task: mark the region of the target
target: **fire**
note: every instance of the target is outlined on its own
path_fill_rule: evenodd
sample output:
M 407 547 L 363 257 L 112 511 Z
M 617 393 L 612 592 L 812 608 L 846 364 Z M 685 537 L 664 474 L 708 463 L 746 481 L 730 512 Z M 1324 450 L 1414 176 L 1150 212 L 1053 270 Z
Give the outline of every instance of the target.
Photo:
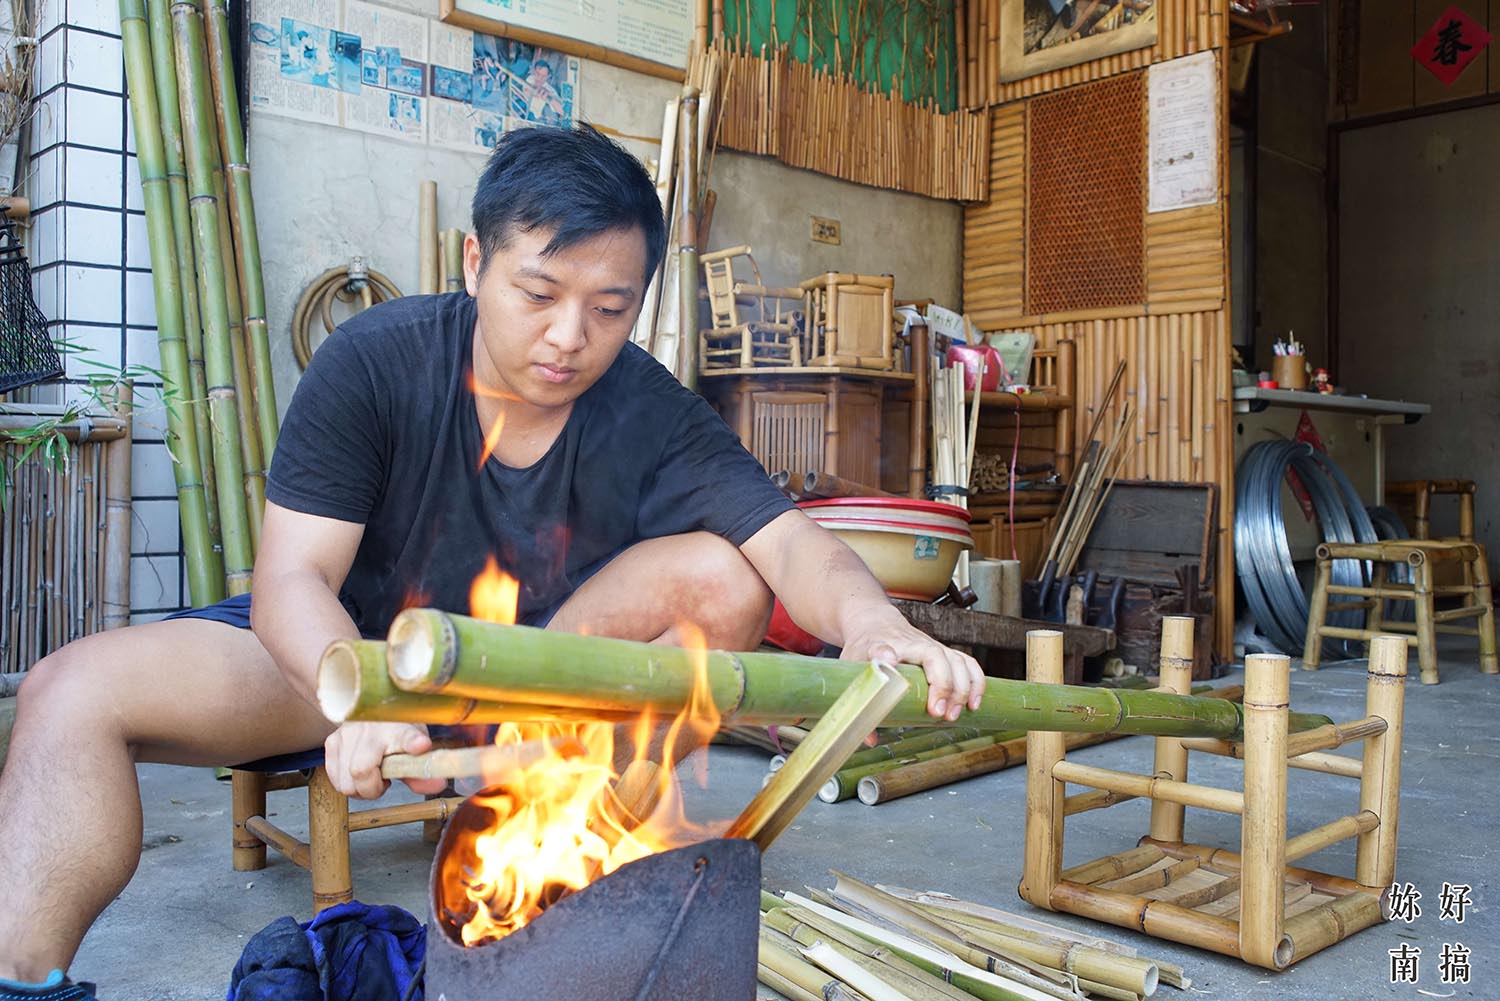
M 505 422 L 505 411 L 502 406 L 486 431 L 482 451 L 477 465 L 477 469 L 483 469 L 486 463 L 493 454 L 500 440 Z M 483 385 L 475 374 L 470 375 L 470 389 L 477 397 L 505 401 L 517 401 L 519 397 Z
M 689 706 L 663 728 L 647 713 L 628 726 L 609 723 L 545 724 L 502 724 L 496 738 L 498 745 L 553 738 L 558 749 L 522 770 L 488 778 L 492 785 L 473 799 L 493 813 L 492 825 L 460 849 L 466 864 L 444 888 L 444 911 L 466 947 L 500 939 L 534 920 L 559 899 L 637 859 L 713 836 L 719 832 L 687 822 L 675 773 L 675 747 L 701 747 L 717 730 L 721 718 L 710 697 L 703 634 L 690 626 L 679 626 L 678 634 L 694 640 L 695 681 Z M 514 621 L 516 582 L 492 562 L 473 584 L 472 614 L 495 621 Z

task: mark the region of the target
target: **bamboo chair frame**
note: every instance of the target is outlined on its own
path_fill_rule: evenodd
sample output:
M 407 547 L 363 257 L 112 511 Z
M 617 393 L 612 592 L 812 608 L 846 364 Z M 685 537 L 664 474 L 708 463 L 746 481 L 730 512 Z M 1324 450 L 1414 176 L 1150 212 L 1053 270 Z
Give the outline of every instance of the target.
M 271 847 L 311 874 L 314 913 L 354 899 L 349 836 L 352 832 L 421 821 L 424 825 L 424 840 L 435 844 L 442 824 L 463 801 L 463 797 L 436 797 L 423 802 L 351 811 L 348 798 L 334 789 L 324 767 L 320 764 L 309 771 L 267 772 L 233 769 L 231 779 L 233 827 L 232 863 L 235 871 L 256 871 L 266 868 L 266 847 Z M 308 798 L 308 838 L 305 842 L 267 820 L 267 792 L 306 787 Z
M 1243 742 L 1155 737 L 1154 775 L 1139 775 L 1066 761 L 1064 733 L 1032 732 L 1028 737 L 1025 853 L 1020 896 L 1037 907 L 1072 913 L 1218 953 L 1276 972 L 1385 918 L 1384 894 L 1394 881 L 1407 649 L 1402 637 L 1381 636 L 1373 641 L 1367 680 L 1367 717 L 1288 737 L 1289 660 L 1281 655 L 1254 655 L 1246 659 Z M 1150 828 L 1136 848 L 1064 870 L 1061 866 L 1065 816 L 1141 797 L 1152 799 Z M 1359 811 L 1287 839 L 1287 766 L 1359 778 Z M 1162 689 L 1187 694 L 1191 686 L 1193 619 L 1171 616 L 1163 621 Z M 1240 852 L 1184 842 L 1184 808 L 1188 805 L 1242 815 Z M 1190 749 L 1244 760 L 1243 791 L 1198 785 L 1186 781 Z M 1061 634 L 1034 630 L 1028 637 L 1028 680 L 1052 683 L 1063 681 Z M 1359 839 L 1353 880 L 1292 866 L 1295 860 L 1349 838 Z M 1356 740 L 1369 741 L 1360 759 L 1322 752 Z M 1070 781 L 1099 791 L 1065 796 Z
M 829 272 L 801 283 L 809 342 L 809 365 L 889 370 L 895 366 L 892 318 L 894 306 L 894 277 Z M 878 303 L 872 308 L 868 302 L 878 298 Z
M 794 312 L 786 303 L 802 301 L 801 289 L 766 286 L 749 246 L 737 246 L 701 255 L 699 261 L 704 271 L 704 286 L 710 309 L 711 327 L 699 331 L 701 367 L 704 371 L 723 368 L 796 367 L 803 363 L 803 344 Z M 754 278 L 753 284 L 741 282 L 734 276 L 734 262 L 741 257 L 747 261 Z M 754 319 L 742 313 L 742 306 L 755 310 Z
M 1439 684 L 1436 637 L 1439 632 L 1476 637 L 1482 673 L 1500 674 L 1487 555 L 1483 544 L 1458 540 L 1406 539 L 1367 544 L 1323 543 L 1316 550 L 1316 567 L 1303 660 L 1304 670 L 1319 669 L 1323 637 L 1360 640 L 1372 643 L 1377 636 L 1399 630 L 1406 642 L 1417 649 L 1422 684 Z M 1332 561 L 1338 559 L 1364 560 L 1371 564 L 1369 586 L 1334 585 L 1331 581 Z M 1327 615 L 1348 610 L 1366 610 L 1365 628 L 1335 627 L 1327 624 Z M 1412 601 L 1415 607 L 1414 622 L 1386 618 L 1381 610 L 1384 600 Z M 1438 567 L 1459 563 L 1465 569 L 1466 584 L 1440 585 L 1435 578 Z M 1411 583 L 1390 581 L 1389 566 L 1402 563 L 1411 569 Z M 1435 609 L 1436 597 L 1459 597 L 1464 603 L 1455 608 Z M 1358 601 L 1329 603 L 1329 595 L 1358 597 Z M 1451 624 L 1464 618 L 1477 620 L 1471 627 Z

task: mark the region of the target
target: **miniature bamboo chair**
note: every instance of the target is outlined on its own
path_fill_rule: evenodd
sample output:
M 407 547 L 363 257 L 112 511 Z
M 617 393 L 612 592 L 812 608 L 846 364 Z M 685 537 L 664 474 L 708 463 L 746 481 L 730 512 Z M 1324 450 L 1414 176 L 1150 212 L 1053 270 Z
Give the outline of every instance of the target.
M 872 276 L 829 272 L 801 283 L 810 346 L 809 365 L 888 370 L 894 367 L 894 332 L 892 327 L 894 278 L 890 276 Z
M 701 255 L 712 326 L 700 332 L 700 359 L 703 370 L 765 366 L 793 367 L 802 365 L 802 341 L 793 310 L 784 306 L 788 302 L 799 302 L 803 296 L 800 289 L 765 286 L 749 246 L 738 246 Z M 754 283 L 742 283 L 733 274 L 734 260 L 742 257 L 747 261 L 754 277 Z M 756 316 L 752 319 L 741 313 L 741 306 L 753 307 Z
M 1476 485 L 1473 480 L 1449 479 L 1424 479 L 1386 482 L 1384 492 L 1388 500 L 1399 498 L 1403 502 L 1401 506 L 1404 514 L 1406 504 L 1410 506 L 1413 538 L 1424 540 L 1433 538 L 1431 524 L 1431 501 L 1435 495 L 1456 495 L 1459 500 L 1459 520 L 1457 536 L 1442 535 L 1437 538 L 1456 539 L 1466 542 L 1474 542 L 1474 512 Z M 1466 584 L 1473 585 L 1473 578 L 1466 563 L 1462 568 L 1462 578 Z M 1437 583 L 1444 584 L 1451 583 L 1449 579 L 1439 579 Z M 1452 580 L 1460 579 L 1455 575 Z
M 1495 620 L 1485 546 L 1458 540 L 1403 539 L 1367 544 L 1323 543 L 1316 550 L 1316 575 L 1311 600 L 1302 667 L 1316 671 L 1320 663 L 1322 637 L 1370 641 L 1384 632 L 1413 630 L 1404 640 L 1417 648 L 1422 684 L 1439 684 L 1436 634 L 1440 632 L 1477 637 L 1482 673 L 1500 673 L 1496 652 Z M 1331 584 L 1332 561 L 1336 559 L 1368 560 L 1372 565 L 1370 586 L 1348 586 Z M 1334 627 L 1326 624 L 1329 613 L 1367 609 L 1365 628 Z M 1416 609 L 1413 622 L 1388 619 L 1381 612 L 1384 600 L 1412 601 Z M 1444 565 L 1463 564 L 1467 583 L 1447 585 L 1435 583 L 1435 569 Z M 1390 581 L 1388 568 L 1394 564 L 1410 567 L 1412 583 Z M 1458 607 L 1435 610 L 1434 598 L 1459 595 L 1465 602 Z M 1353 595 L 1362 600 L 1329 604 L 1329 595 Z M 1452 625 L 1455 620 L 1478 619 L 1474 626 Z
M 1037 907 L 1076 914 L 1279 970 L 1384 919 L 1383 894 L 1395 879 L 1406 646 L 1401 637 L 1381 636 L 1372 641 L 1365 719 L 1288 735 L 1289 660 L 1281 655 L 1251 655 L 1246 662 L 1243 742 L 1157 737 L 1153 775 L 1139 775 L 1067 761 L 1063 733 L 1033 731 L 1029 734 L 1024 869 L 1019 895 Z M 1062 870 L 1065 817 L 1140 797 L 1152 799 L 1150 830 L 1135 849 Z M 1359 811 L 1287 839 L 1286 835 L 1288 766 L 1359 779 Z M 1161 689 L 1187 695 L 1191 686 L 1193 618 L 1164 618 L 1161 663 Z M 1242 816 L 1240 853 L 1184 842 L 1184 811 L 1188 805 Z M 1191 784 L 1186 781 L 1189 750 L 1244 759 L 1244 791 Z M 1062 634 L 1037 630 L 1028 634 L 1028 680 L 1052 683 L 1063 681 Z M 1296 860 L 1349 838 L 1358 838 L 1354 880 L 1291 866 Z M 1362 759 L 1325 753 L 1357 739 L 1367 741 Z M 1066 782 L 1089 786 L 1093 791 L 1066 797 Z
M 348 798 L 334 789 L 324 769 L 322 749 L 299 754 L 283 755 L 239 766 L 231 772 L 234 871 L 257 871 L 265 868 L 268 845 L 311 874 L 314 913 L 354 898 L 349 838 L 351 832 L 420 821 L 424 823 L 424 839 L 435 844 L 442 824 L 463 801 L 461 797 L 438 797 L 423 802 L 351 811 Z M 308 793 L 309 839 L 303 841 L 267 820 L 267 792 L 305 787 Z

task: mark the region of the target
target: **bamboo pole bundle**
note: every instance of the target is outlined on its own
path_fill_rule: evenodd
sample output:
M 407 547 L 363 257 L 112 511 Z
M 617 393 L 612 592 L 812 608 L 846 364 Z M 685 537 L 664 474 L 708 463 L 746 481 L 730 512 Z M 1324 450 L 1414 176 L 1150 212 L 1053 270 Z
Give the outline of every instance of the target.
M 180 94 L 200 303 L 204 324 L 204 350 L 214 461 L 227 588 L 232 595 L 249 591 L 253 559 L 248 507 L 242 485 L 244 474 L 239 432 L 227 292 L 228 276 L 221 251 L 217 199 L 213 178 L 216 149 L 207 110 L 211 102 L 201 12 L 197 0 L 174 0 L 171 9 Z
M 423 180 L 419 190 L 418 221 L 418 294 L 434 294 L 439 292 L 438 203 L 437 183 L 431 180 Z
M 442 263 L 440 270 L 442 277 L 441 292 L 453 292 L 465 289 L 464 260 L 464 250 L 465 234 L 462 229 L 453 228 L 443 231 L 441 239 Z
M 112 407 L 115 417 L 126 424 L 126 433 L 108 445 L 106 478 L 104 591 L 102 595 L 103 612 L 102 627 L 106 630 L 128 625 L 130 614 L 130 575 L 131 485 L 131 442 L 130 429 L 133 400 L 133 385 L 128 381 L 115 384 L 112 394 Z
M 856 794 L 862 804 L 872 806 L 1016 766 L 1026 761 L 1026 737 L 1023 733 L 1003 740 L 977 744 L 948 755 L 935 755 L 883 771 L 871 771 L 861 776 L 856 784 Z M 1066 736 L 1065 745 L 1069 751 L 1121 738 L 1123 734 L 1074 734 Z
M 393 683 L 404 691 L 597 710 L 676 714 L 690 703 L 700 662 L 707 676 L 708 697 L 728 725 L 766 725 L 822 716 L 864 667 L 858 664 L 792 654 L 699 652 L 606 638 L 563 634 L 522 626 L 497 625 L 432 609 L 408 609 L 393 621 L 386 653 Z M 1067 732 L 1233 737 L 1241 730 L 1239 707 L 1221 700 L 1151 692 L 1036 684 L 1006 679 L 990 679 L 978 710 L 966 710 L 963 723 L 991 730 L 1047 728 Z M 911 688 L 885 720 L 886 726 L 929 725 L 926 679 L 920 667 L 899 665 Z M 1298 732 L 1331 722 L 1321 715 L 1293 714 L 1291 726 Z M 1061 634 L 1033 630 L 1031 637 Z
M 251 178 L 235 83 L 226 0 L 208 0 L 205 16 L 209 68 L 228 192 L 228 207 L 234 255 L 226 264 L 237 262 L 243 313 L 243 331 L 250 359 L 251 380 L 240 387 L 253 397 L 253 410 L 259 435 L 257 447 L 268 463 L 277 438 L 278 423 L 266 317 L 266 306 L 258 234 L 251 188 Z
M 244 335 L 243 306 L 238 283 L 231 274 L 226 282 L 225 291 L 229 321 L 229 341 L 236 393 L 235 398 L 243 467 L 243 479 L 252 554 L 259 549 L 261 519 L 264 508 L 266 469 L 258 429 L 252 392 L 245 391 L 252 379 Z M 221 257 L 229 266 L 235 259 L 231 222 L 228 212 L 225 182 L 222 172 L 216 168 L 214 179 L 216 194 Z
M 699 363 L 698 249 L 696 245 L 700 188 L 699 165 L 699 94 L 689 91 L 681 102 L 680 142 L 680 206 L 677 211 L 678 293 L 680 300 L 678 311 L 678 341 L 675 362 L 675 372 L 679 381 L 691 389 L 696 389 Z
M 174 164 L 163 135 L 164 116 L 157 102 L 160 84 L 154 79 L 150 33 L 143 0 L 121 0 L 121 26 L 131 106 L 153 267 L 152 276 L 157 312 L 158 345 L 165 379 L 189 396 L 192 382 L 178 252 L 174 193 L 166 171 Z M 187 561 L 190 594 L 195 604 L 207 604 L 222 598 L 222 570 L 216 567 L 201 462 L 203 456 L 191 402 L 182 401 L 168 408 L 168 444 L 174 456 L 173 468 L 178 494 L 182 541 Z

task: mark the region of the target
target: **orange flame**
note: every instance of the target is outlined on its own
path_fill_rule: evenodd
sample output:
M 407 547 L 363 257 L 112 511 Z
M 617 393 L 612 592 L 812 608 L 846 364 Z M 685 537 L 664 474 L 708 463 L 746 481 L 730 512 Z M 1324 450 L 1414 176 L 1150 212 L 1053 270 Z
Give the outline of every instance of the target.
M 482 451 L 477 465 L 477 469 L 483 469 L 486 463 L 493 454 L 498 445 L 505 423 L 505 412 L 502 406 L 485 434 Z M 517 401 L 520 397 L 482 385 L 476 374 L 470 374 L 470 390 L 477 396 L 485 398 L 506 401 Z
M 510 625 L 516 622 L 519 591 L 519 581 L 500 569 L 492 555 L 487 561 L 486 567 L 471 585 L 470 600 L 470 613 L 472 617 L 495 623 Z
M 696 638 L 693 688 L 688 706 L 668 725 L 659 752 L 651 754 L 661 729 L 647 713 L 628 728 L 608 723 L 548 724 L 502 724 L 496 740 L 499 744 L 572 737 L 584 746 L 583 754 L 559 749 L 524 770 L 490 778 L 499 781 L 473 799 L 493 812 L 492 827 L 475 835 L 464 853 L 478 860 L 462 871 L 461 886 L 444 887 L 445 909 L 464 945 L 478 945 L 504 937 L 539 917 L 550 904 L 637 859 L 716 835 L 722 830 L 693 824 L 684 817 L 680 787 L 674 775 L 675 749 L 702 746 L 719 729 L 720 717 L 709 691 L 706 653 L 699 630 L 679 626 L 679 635 Z M 616 739 L 628 742 L 630 764 L 618 772 L 616 763 L 627 758 Z

